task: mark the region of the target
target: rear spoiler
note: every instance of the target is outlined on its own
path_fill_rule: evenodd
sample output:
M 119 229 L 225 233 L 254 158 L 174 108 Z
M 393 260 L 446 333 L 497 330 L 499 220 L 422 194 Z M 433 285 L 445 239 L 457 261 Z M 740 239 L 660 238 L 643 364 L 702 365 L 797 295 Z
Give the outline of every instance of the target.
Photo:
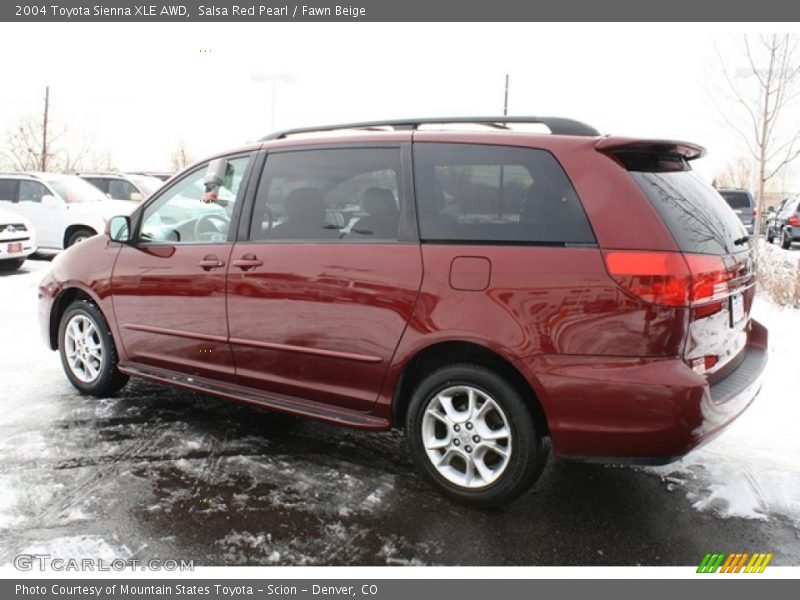
M 601 152 L 611 154 L 626 152 L 653 154 L 669 154 L 678 155 L 688 161 L 703 157 L 707 151 L 701 146 L 685 142 L 666 140 L 651 140 L 635 138 L 618 137 L 605 137 L 595 144 L 595 149 Z

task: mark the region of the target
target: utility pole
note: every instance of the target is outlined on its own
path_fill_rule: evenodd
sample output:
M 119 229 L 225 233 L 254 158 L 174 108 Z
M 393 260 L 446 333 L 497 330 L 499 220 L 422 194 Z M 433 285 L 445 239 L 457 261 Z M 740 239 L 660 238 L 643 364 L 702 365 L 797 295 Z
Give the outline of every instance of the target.
M 49 86 L 46 86 L 45 101 L 44 105 L 43 128 L 42 150 L 41 161 L 41 171 L 45 172 L 47 169 L 47 158 L 48 154 L 47 143 L 48 118 L 49 104 Z
M 504 104 L 503 115 L 507 117 L 508 111 L 508 103 L 509 81 L 509 74 L 505 74 L 505 83 Z

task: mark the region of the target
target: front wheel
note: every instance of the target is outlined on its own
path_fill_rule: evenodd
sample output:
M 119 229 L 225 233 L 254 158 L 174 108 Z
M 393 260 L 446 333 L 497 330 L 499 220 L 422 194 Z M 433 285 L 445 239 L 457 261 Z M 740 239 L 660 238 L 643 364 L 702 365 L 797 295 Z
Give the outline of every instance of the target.
M 411 399 L 406 421 L 406 432 L 414 459 L 425 475 L 443 494 L 460 503 L 483 508 L 499 506 L 513 500 L 529 488 L 542 472 L 547 456 L 546 446 L 529 407 L 517 389 L 497 373 L 479 365 L 457 364 L 437 370 L 420 382 Z
M 64 371 L 71 382 L 81 393 L 102 397 L 115 393 L 127 383 L 128 377 L 117 370 L 118 359 L 116 349 L 107 322 L 98 308 L 84 299 L 71 303 L 62 316 L 59 328 L 59 350 Z
M 70 235 L 67 241 L 67 247 L 70 247 L 74 245 L 82 242 L 91 237 L 95 235 L 94 231 L 88 228 L 80 228 L 74 232 Z
M 767 231 L 766 239 L 769 244 L 773 244 L 775 237 L 771 229 L 768 228 Z

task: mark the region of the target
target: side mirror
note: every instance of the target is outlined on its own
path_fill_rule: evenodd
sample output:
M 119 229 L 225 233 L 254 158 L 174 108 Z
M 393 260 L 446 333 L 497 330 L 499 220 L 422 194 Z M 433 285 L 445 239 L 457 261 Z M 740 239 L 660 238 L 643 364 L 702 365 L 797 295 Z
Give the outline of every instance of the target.
M 227 159 L 215 159 L 210 162 L 207 168 L 204 178 L 204 183 L 206 186 L 211 185 L 219 186 L 223 185 L 228 165 Z
M 773 206 L 769 206 L 767 209 L 767 213 L 774 213 L 775 211 L 775 207 Z
M 114 216 L 106 223 L 106 235 L 113 241 L 125 243 L 130 241 L 131 222 L 129 216 Z
M 51 194 L 47 194 L 41 197 L 41 204 L 46 207 L 51 208 L 59 208 L 63 207 L 63 202 Z
M 207 168 L 204 178 L 204 183 L 205 191 L 203 201 L 208 202 L 212 202 L 217 200 L 220 187 L 232 188 L 232 183 L 234 172 L 232 165 L 225 159 L 215 159 L 210 162 Z
M 132 201 L 136 202 L 140 202 L 143 200 L 143 196 L 141 193 L 137 192 L 131 192 L 129 196 L 129 200 Z

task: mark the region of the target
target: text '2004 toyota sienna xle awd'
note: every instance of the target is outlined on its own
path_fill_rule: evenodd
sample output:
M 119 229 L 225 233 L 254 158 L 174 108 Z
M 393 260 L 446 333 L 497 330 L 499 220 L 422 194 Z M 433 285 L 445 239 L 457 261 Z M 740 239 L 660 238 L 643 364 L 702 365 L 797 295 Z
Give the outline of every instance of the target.
M 92 238 L 58 257 L 40 287 L 41 322 L 46 342 L 60 353 L 68 379 L 82 392 L 101 396 L 118 391 L 130 375 L 362 429 L 404 428 L 413 455 L 423 473 L 449 497 L 476 506 L 494 506 L 515 498 L 538 478 L 550 446 L 560 457 L 661 463 L 676 459 L 715 435 L 745 409 L 758 393 L 766 360 L 767 330 L 749 316 L 754 294 L 753 244 L 723 198 L 692 171 L 690 162 L 704 153 L 701 147 L 681 142 L 601 136 L 591 127 L 568 119 L 503 117 L 361 124 L 284 132 L 186 169 L 128 217 L 112 219 L 106 234 Z M 510 131 L 515 121 L 546 124 L 550 134 Z M 471 121 L 473 131 L 457 130 L 449 123 Z

